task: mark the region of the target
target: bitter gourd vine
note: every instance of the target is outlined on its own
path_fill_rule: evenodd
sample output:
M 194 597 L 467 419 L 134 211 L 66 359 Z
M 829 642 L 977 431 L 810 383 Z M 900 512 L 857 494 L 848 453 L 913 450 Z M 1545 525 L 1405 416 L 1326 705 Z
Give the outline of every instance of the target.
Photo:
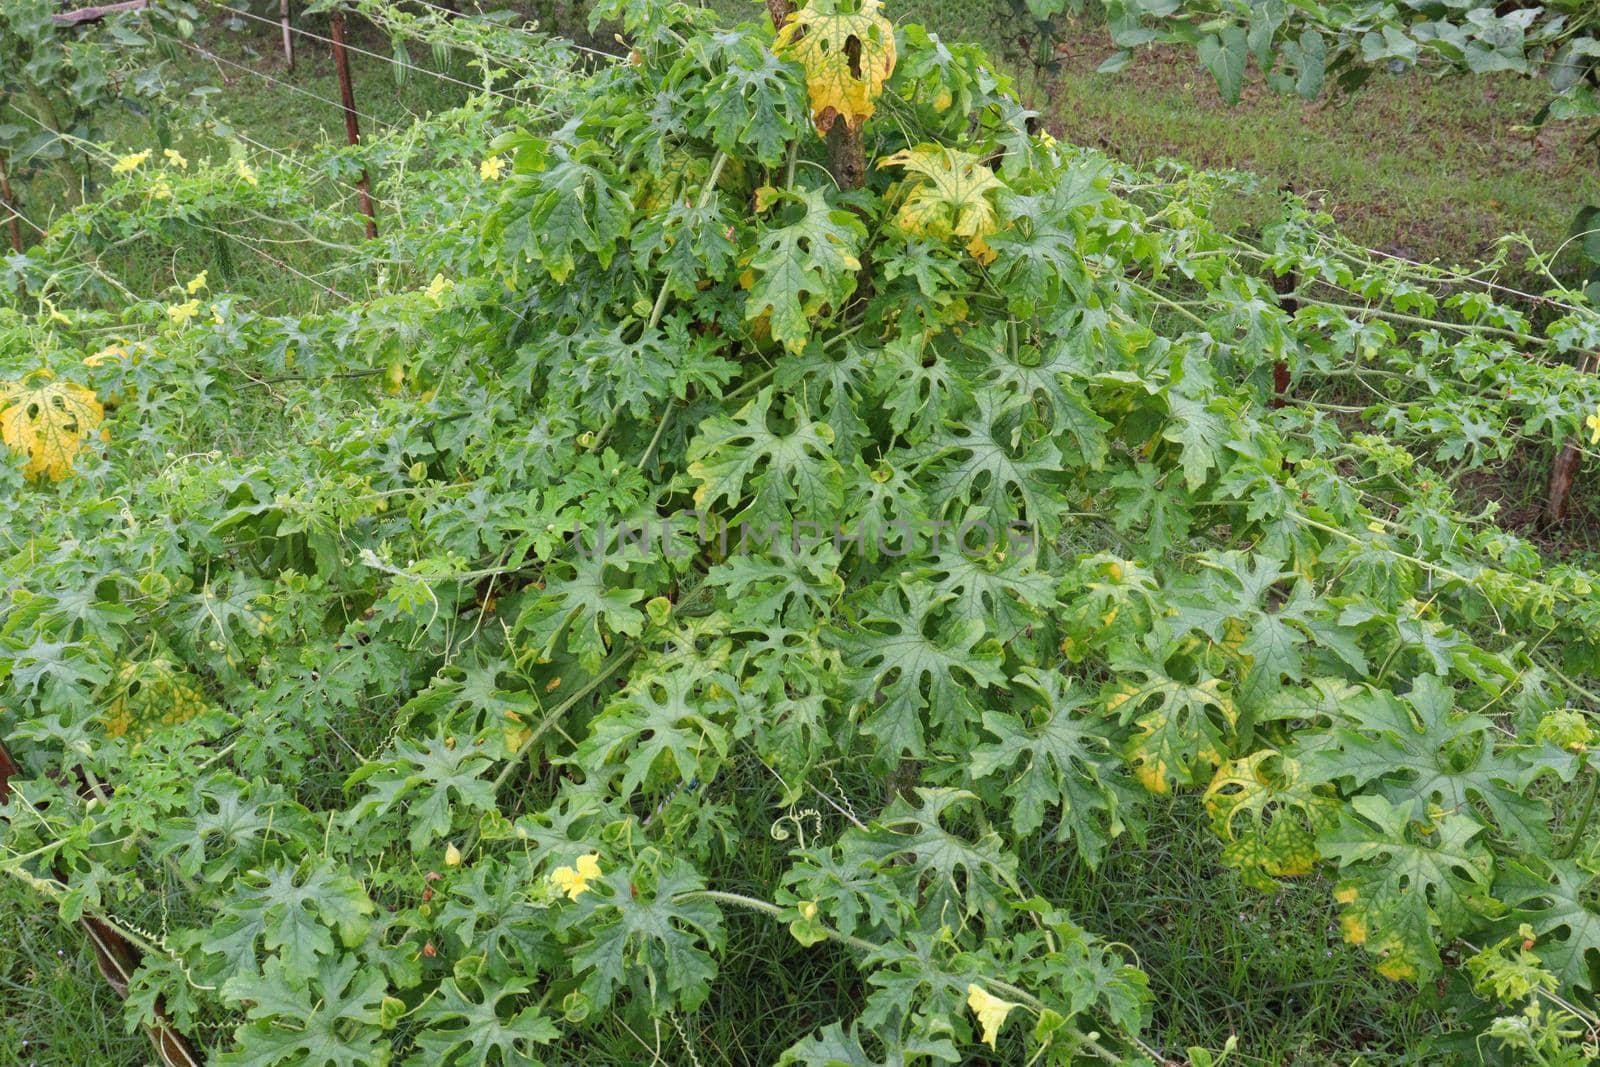
M 1160 1062 L 1147 976 L 1111 931 L 1088 931 L 1050 892 L 1052 865 L 1097 865 L 1144 834 L 1152 810 L 1190 798 L 1220 861 L 1257 888 L 1320 877 L 1343 934 L 1389 979 L 1453 989 L 1465 1046 L 1565 1048 L 1600 987 L 1599 848 L 1588 820 L 1600 634 L 1594 579 L 1457 505 L 1448 479 L 1383 433 L 1385 420 L 1426 446 L 1452 433 L 1423 416 L 1427 382 L 1463 393 L 1486 373 L 1538 386 L 1544 406 L 1493 408 L 1532 434 L 1576 435 L 1596 400 L 1574 376 L 1498 348 L 1513 342 L 1551 360 L 1600 342 L 1600 319 L 1576 302 L 1536 327 L 1488 298 L 1442 300 L 1324 245 L 1297 213 L 1253 249 L 1210 225 L 1205 177 L 1153 182 L 1052 140 L 984 58 L 868 3 L 810 0 L 788 25 L 720 27 L 698 6 L 622 0 L 598 8 L 622 27 L 626 59 L 550 80 L 535 110 L 482 97 L 394 151 L 419 203 L 362 267 L 410 265 L 409 282 L 336 309 L 266 315 L 194 278 L 123 312 L 60 307 L 59 278 L 130 230 L 248 203 L 293 175 L 198 161 L 154 200 L 148 163 L 7 270 L 27 293 L 0 323 L 5 376 L 82 402 L 69 455 L 24 436 L 0 486 L 18 519 L 4 530 L 0 727 L 22 766 L 4 810 L 1 869 L 48 893 L 68 919 L 89 911 L 150 935 L 125 1010 L 136 1025 L 160 1012 L 229 1065 L 595 1062 L 623 1030 L 671 1044 L 756 988 L 804 987 L 731 1054 L 738 1063 Z M 1310 397 L 1359 376 L 1401 379 L 1383 408 L 1274 401 L 1273 361 Z M 820 126 L 857 129 L 868 163 L 861 188 L 838 187 Z M 1322 283 L 1293 314 L 1276 301 L 1270 275 L 1289 266 Z M 1352 311 L 1328 296 L 1342 287 L 1368 296 Z

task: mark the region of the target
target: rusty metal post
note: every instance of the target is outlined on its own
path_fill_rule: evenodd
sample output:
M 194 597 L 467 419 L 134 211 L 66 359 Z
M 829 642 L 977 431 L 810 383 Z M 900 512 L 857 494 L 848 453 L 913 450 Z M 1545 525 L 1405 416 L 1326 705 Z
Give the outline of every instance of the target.
M 331 33 L 332 49 L 340 86 L 348 143 L 352 146 L 360 145 L 360 137 L 357 112 L 355 108 L 352 83 L 344 40 L 345 23 L 342 13 L 335 12 L 331 17 Z M 369 191 L 370 186 L 367 172 L 364 167 L 357 184 L 360 207 L 366 217 L 366 235 L 370 240 L 377 237 L 374 207 Z

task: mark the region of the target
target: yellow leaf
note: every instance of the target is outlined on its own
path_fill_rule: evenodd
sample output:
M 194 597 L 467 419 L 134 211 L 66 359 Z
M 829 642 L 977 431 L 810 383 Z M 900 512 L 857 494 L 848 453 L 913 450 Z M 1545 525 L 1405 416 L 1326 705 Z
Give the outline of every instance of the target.
M 129 352 L 123 344 L 112 344 L 97 351 L 83 359 L 84 366 L 97 367 L 114 362 L 121 362 L 129 359 Z
M 119 668 L 103 722 L 109 737 L 120 737 L 131 733 L 142 735 L 157 725 L 172 725 L 189 720 L 204 711 L 207 705 L 204 696 L 184 670 L 165 658 L 158 657 L 149 660 L 126 662 Z
M 967 249 L 982 262 L 991 261 L 995 254 L 983 239 L 999 230 L 999 219 L 991 194 L 1006 188 L 996 175 L 973 154 L 935 145 L 921 145 L 884 158 L 878 166 L 900 165 L 912 174 L 911 191 L 895 219 L 900 229 L 909 234 L 944 240 L 952 236 L 966 239 Z
M 27 457 L 23 472 L 26 478 L 36 478 L 43 475 L 54 481 L 61 481 L 71 472 L 73 462 L 83 443 L 104 419 L 103 408 L 92 391 L 74 383 L 50 381 L 47 377 L 42 385 L 30 386 L 20 383 L 0 383 L 0 439 L 12 450 Z
M 799 62 L 805 69 L 814 122 L 820 134 L 826 134 L 839 117 L 856 129 L 874 112 L 874 105 L 896 64 L 896 51 L 892 25 L 879 12 L 881 0 L 859 0 L 859 9 L 853 12 L 839 11 L 839 4 L 848 0 L 812 0 L 805 8 L 795 11 L 776 36 L 773 50 L 782 57 Z
M 1240 871 L 1246 882 L 1260 889 L 1271 889 L 1273 877 L 1295 877 L 1310 874 L 1320 857 L 1315 841 L 1317 833 L 1337 820 L 1338 801 L 1318 791 L 1315 782 L 1304 777 L 1299 762 L 1272 749 L 1264 749 L 1245 757 L 1231 760 L 1221 765 L 1202 799 L 1216 832 L 1224 843 L 1223 857 Z

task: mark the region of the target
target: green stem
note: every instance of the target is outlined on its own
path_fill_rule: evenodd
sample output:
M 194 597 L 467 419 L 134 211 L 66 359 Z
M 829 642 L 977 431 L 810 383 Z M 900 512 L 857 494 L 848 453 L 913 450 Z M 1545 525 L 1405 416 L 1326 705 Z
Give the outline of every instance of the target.
M 1597 797 L 1600 793 L 1600 767 L 1590 767 L 1592 778 L 1591 784 L 1580 813 L 1569 839 L 1556 856 L 1560 859 L 1570 858 L 1576 851 L 1586 832 L 1595 807 Z
M 1380 318 L 1386 320 L 1430 328 L 1445 329 L 1469 334 L 1476 333 L 1492 334 L 1528 344 L 1542 347 L 1548 344 L 1548 340 L 1515 331 L 1493 326 L 1456 323 L 1404 314 L 1383 309 L 1346 305 L 1318 299 L 1297 291 L 1293 295 L 1303 304 L 1310 304 L 1343 312 L 1350 315 Z
M 637 464 L 639 470 L 644 470 L 655 451 L 674 412 L 677 403 L 676 398 L 669 398 L 669 402 L 664 410 L 653 435 Z
M 689 891 L 675 895 L 675 900 L 704 899 L 730 905 L 763 914 L 775 919 L 783 919 L 786 910 L 774 903 L 747 895 L 717 890 L 706 889 Z M 1025 989 L 992 977 L 984 979 L 985 984 L 998 993 L 1005 994 L 1038 1015 L 1047 1009 L 1047 1005 Z M 868 953 L 882 952 L 883 946 L 843 933 L 812 919 L 811 926 L 830 939 Z M 1118 1063 L 1124 1060 L 1095 1042 L 1092 1036 L 1074 1030 L 1074 1039 L 1108 1062 Z M 1154 1050 L 1133 1035 L 1129 1040 L 1154 1057 Z
M 492 784 L 493 791 L 497 793 L 541 736 L 563 715 L 578 702 L 588 696 L 618 670 L 632 660 L 639 650 L 639 646 L 635 644 L 616 656 L 606 664 L 587 682 L 564 700 L 545 716 L 522 743 Z

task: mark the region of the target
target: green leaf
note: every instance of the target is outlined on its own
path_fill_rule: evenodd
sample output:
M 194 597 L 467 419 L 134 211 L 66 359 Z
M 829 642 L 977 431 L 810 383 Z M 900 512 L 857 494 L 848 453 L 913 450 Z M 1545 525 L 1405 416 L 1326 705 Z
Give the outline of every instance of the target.
M 1230 104 L 1236 104 L 1239 100 L 1249 53 L 1248 39 L 1244 30 L 1233 24 L 1223 29 L 1220 37 L 1209 34 L 1201 39 L 1197 47 L 1200 60 L 1213 74 L 1223 99 Z
M 1561 981 L 1563 989 L 1579 994 L 1600 992 L 1600 908 L 1596 904 L 1595 890 L 1600 887 L 1600 877 L 1573 859 L 1542 858 L 1506 864 L 1494 888 L 1512 909 L 1506 920 L 1508 926 L 1527 922 L 1539 936 L 1535 950 L 1545 967 Z
M 784 191 L 779 195 L 803 208 L 803 212 L 787 225 L 765 228 L 749 268 L 753 277 L 745 311 L 746 320 L 768 315 L 772 337 L 794 353 L 803 350 L 812 333 L 811 320 L 821 315 L 826 308 L 835 313 L 855 290 L 859 245 L 867 231 L 852 212 L 830 206 L 824 189 Z
M 986 635 L 984 623 L 974 618 L 952 618 L 945 609 L 954 594 L 936 597 L 926 582 L 912 582 L 883 588 L 862 613 L 855 628 L 840 637 L 849 667 L 853 704 L 864 714 L 863 729 L 880 740 L 878 760 L 923 756 L 927 749 L 926 733 L 931 727 L 936 745 L 943 751 L 961 751 L 969 744 L 977 715 L 974 700 L 977 690 L 1004 682 L 999 645 Z
M 1456 813 L 1426 820 L 1419 801 L 1396 806 L 1380 796 L 1359 796 L 1352 799 L 1335 827 L 1318 835 L 1317 844 L 1322 853 L 1340 865 L 1340 880 L 1333 894 L 1342 907 L 1341 926 L 1345 939 L 1379 957 L 1378 971 L 1391 979 L 1421 981 L 1441 971 L 1438 945 L 1466 931 L 1476 918 L 1497 908 L 1489 893 L 1493 862 L 1487 847 L 1473 840 L 1483 829 L 1476 821 Z
M 502 1011 L 500 1003 L 524 996 L 531 986 L 527 980 L 514 978 L 497 981 L 490 989 L 477 982 L 471 994 L 457 978 L 446 978 L 434 996 L 416 1015 L 423 1028 L 415 1037 L 417 1051 L 405 1060 L 408 1067 L 538 1067 L 542 1062 L 532 1056 L 532 1046 L 554 1041 L 560 1036 L 557 1029 L 534 1005 Z
M 712 511 L 724 499 L 742 520 L 756 524 L 755 535 L 763 541 L 789 532 L 786 528 L 768 532 L 768 526 L 790 519 L 824 523 L 840 513 L 844 473 L 830 451 L 834 433 L 826 423 L 813 422 L 805 411 L 792 403 L 786 404 L 783 419 L 793 427 L 779 432 L 771 428 L 773 391 L 770 387 L 761 391 L 732 417 L 718 415 L 706 421 L 688 447 L 689 475 L 700 483 L 695 492 L 695 507 Z
M 201 943 L 205 952 L 225 956 L 230 974 L 247 977 L 261 973 L 256 956 L 257 944 L 278 955 L 267 964 L 278 968 L 277 973 L 298 981 L 311 977 L 332 958 L 341 960 L 333 935 L 337 932 L 340 946 L 352 947 L 363 942 L 376 908 L 360 883 L 326 860 L 311 867 L 302 879 L 294 865 L 282 862 L 266 872 L 254 872 L 236 884 L 231 899 L 221 908 L 221 917 Z
M 679 670 L 660 671 L 648 663 L 642 664 L 628 690 L 595 719 L 590 734 L 568 761 L 588 775 L 608 780 L 619 766 L 623 770 L 619 795 L 631 798 L 639 787 L 674 778 L 685 783 L 698 777 L 701 769 L 727 754 L 729 739 L 727 730 L 715 720 L 733 707 L 728 694 L 737 684 L 725 676 Z
M 930 1060 L 948 1063 L 958 1062 L 960 1058 L 954 1045 L 947 1039 L 927 1039 L 913 1036 L 909 1041 L 885 1038 L 876 1031 L 868 1031 L 878 1038 L 873 1047 L 883 1047 L 882 1056 L 867 1052 L 858 1021 L 847 1032 L 840 1023 L 831 1023 L 790 1047 L 778 1062 L 779 1067 L 907 1067 Z
M 306 986 L 294 981 L 289 968 L 276 960 L 269 961 L 261 979 L 238 977 L 229 981 L 223 995 L 232 1002 L 247 1004 L 246 1016 L 253 1021 L 235 1031 L 236 1049 L 224 1052 L 216 1061 L 222 1067 L 383 1067 L 390 1060 L 390 1048 L 379 1030 L 379 1013 L 386 986 L 382 975 L 369 969 L 357 977 L 359 963 L 353 955 L 322 962 Z
M 1029 668 L 1015 680 L 1038 702 L 1026 718 L 990 709 L 983 712 L 983 728 L 997 740 L 973 749 L 968 772 L 978 783 L 999 774 L 1009 782 L 1003 794 L 1011 800 L 1011 826 L 1020 838 L 1031 834 L 1053 818 L 1053 841 L 1073 840 L 1091 868 L 1103 857 L 1107 842 L 1125 829 L 1121 810 L 1128 799 L 1115 753 L 1118 738 L 1087 712 L 1093 698 L 1077 691 L 1060 672 Z
M 649 1000 L 663 1007 L 674 1005 L 691 1013 L 705 1001 L 716 968 L 707 949 L 720 949 L 723 937 L 720 911 L 705 899 L 677 899 L 706 888 L 699 874 L 686 862 L 670 857 L 620 866 L 603 877 L 608 893 L 593 889 L 580 895 L 577 907 L 564 912 L 559 923 L 564 930 L 580 931 L 583 937 L 572 960 L 577 973 L 591 972 L 583 987 L 597 1005 L 608 1005 L 618 987 L 632 976 L 641 979 Z
M 356 828 L 365 821 L 380 818 L 403 804 L 410 827 L 405 839 L 418 852 L 451 832 L 457 816 L 469 810 L 494 811 L 494 794 L 490 783 L 482 778 L 491 765 L 489 746 L 479 741 L 436 736 L 419 745 L 403 739 L 396 741 L 390 759 L 371 762 L 350 776 L 346 788 L 365 783 L 368 791 L 349 809 L 346 822 Z
M 1529 761 L 1520 751 L 1497 752 L 1496 732 L 1487 717 L 1455 711 L 1455 692 L 1438 676 L 1420 675 L 1403 703 L 1391 694 L 1369 690 L 1341 707 L 1342 722 L 1334 732 L 1335 746 L 1322 749 L 1307 760 L 1317 775 L 1325 779 L 1347 778 L 1359 788 L 1378 780 L 1383 795 L 1399 806 L 1415 798 L 1438 809 L 1476 820 L 1479 804 L 1488 811 L 1503 836 L 1524 850 L 1536 852 L 1550 848 L 1549 802 L 1528 790 L 1535 776 L 1558 768 Z

